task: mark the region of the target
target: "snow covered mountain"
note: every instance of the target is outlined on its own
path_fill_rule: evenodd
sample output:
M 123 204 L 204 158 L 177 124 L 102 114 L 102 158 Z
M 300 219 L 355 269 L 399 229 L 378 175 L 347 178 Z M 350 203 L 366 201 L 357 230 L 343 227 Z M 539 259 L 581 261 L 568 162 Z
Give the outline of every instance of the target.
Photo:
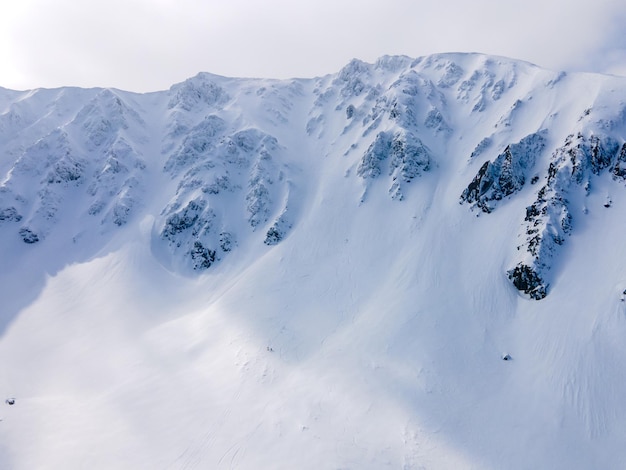
M 0 391 L 16 401 L 0 414 L 0 462 L 4 468 L 615 468 L 625 462 L 626 397 L 626 248 L 622 240 L 626 222 L 626 78 L 599 75 L 554 73 L 520 61 L 474 54 L 443 54 L 421 58 L 383 57 L 373 65 L 354 60 L 335 75 L 288 81 L 228 78 L 202 73 L 163 92 L 139 94 L 110 89 L 0 90 L 0 294 L 2 299 Z

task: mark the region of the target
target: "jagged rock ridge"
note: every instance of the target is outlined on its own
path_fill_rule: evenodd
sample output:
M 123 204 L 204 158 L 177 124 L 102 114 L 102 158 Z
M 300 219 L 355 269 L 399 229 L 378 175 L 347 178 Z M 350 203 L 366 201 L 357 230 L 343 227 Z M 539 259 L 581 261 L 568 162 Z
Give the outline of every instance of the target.
M 524 199 L 526 210 L 513 216 L 520 223 L 520 240 L 510 241 L 511 264 L 504 272 L 514 287 L 535 300 L 547 296 L 555 275 L 551 264 L 585 212 L 572 205 L 595 189 L 596 181 L 607 173 L 617 184 L 626 181 L 626 87 L 618 77 L 600 87 L 597 96 L 570 104 L 571 90 L 576 88 L 576 76 L 547 72 L 526 63 L 474 54 L 441 54 L 418 59 L 385 56 L 372 65 L 355 59 L 336 74 L 309 80 L 245 80 L 200 74 L 164 92 L 142 95 L 110 90 L 61 89 L 6 93 L 6 106 L 0 110 L 0 149 L 3 153 L 0 188 L 0 230 L 10 231 L 30 245 L 43 244 L 59 224 L 80 220 L 71 239 L 83 232 L 103 233 L 140 223 L 145 213 L 154 217 L 153 242 L 163 261 L 174 269 L 201 271 L 211 268 L 239 246 L 252 243 L 271 249 L 286 240 L 303 217 L 313 187 L 340 170 L 345 185 L 355 185 L 354 204 L 366 207 L 370 198 L 390 197 L 393 204 L 413 205 L 424 193 L 417 188 L 450 186 L 446 190 L 460 196 L 461 207 L 441 207 L 437 210 L 469 210 L 488 216 L 495 211 L 512 211 L 515 205 L 506 202 Z M 158 191 L 147 191 L 158 181 Z

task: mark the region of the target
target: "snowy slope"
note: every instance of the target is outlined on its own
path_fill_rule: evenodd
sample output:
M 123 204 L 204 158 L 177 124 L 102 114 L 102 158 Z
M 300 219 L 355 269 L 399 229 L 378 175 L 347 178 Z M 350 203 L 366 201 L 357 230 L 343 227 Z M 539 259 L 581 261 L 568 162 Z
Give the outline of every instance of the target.
M 620 468 L 626 460 L 626 381 L 626 273 L 622 235 L 626 226 L 626 79 L 599 75 L 554 73 L 523 62 L 474 54 L 444 54 L 421 58 L 383 57 L 373 65 L 354 60 L 335 75 L 286 81 L 226 78 L 203 73 L 165 91 L 141 95 L 110 89 L 0 90 L 0 294 L 2 298 L 0 392 L 17 400 L 0 412 L 0 462 L 3 468 L 521 468 Z

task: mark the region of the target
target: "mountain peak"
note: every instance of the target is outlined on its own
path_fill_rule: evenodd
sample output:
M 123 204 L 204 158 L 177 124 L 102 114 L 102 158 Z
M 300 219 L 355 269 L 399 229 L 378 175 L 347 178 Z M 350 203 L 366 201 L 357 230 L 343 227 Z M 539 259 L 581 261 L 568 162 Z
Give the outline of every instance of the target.
M 383 56 L 373 64 L 354 59 L 334 76 L 314 80 L 294 94 L 287 82 L 273 81 L 269 96 L 263 83 L 201 73 L 160 94 L 138 95 L 107 89 L 16 95 L 4 90 L 5 111 L 0 115 L 0 128 L 5 129 L 4 149 L 10 157 L 5 161 L 2 208 L 6 228 L 13 225 L 27 243 L 43 240 L 54 227 L 71 188 L 86 188 L 84 212 L 123 225 L 141 205 L 142 189 L 151 186 L 146 168 L 161 168 L 170 175 L 171 199 L 154 216 L 162 238 L 176 248 L 187 247 L 179 256 L 195 256 L 198 247 L 210 243 L 211 262 L 199 263 L 203 270 L 224 258 L 235 240 L 246 240 L 245 220 L 252 232 L 262 227 L 274 246 L 304 214 L 295 213 L 291 199 L 303 199 L 293 176 L 318 163 L 304 163 L 298 154 L 313 155 L 315 147 L 330 155 L 343 155 L 344 173 L 353 173 L 363 190 L 354 200 L 362 203 L 376 193 L 383 179 L 391 199 L 404 200 L 422 180 L 440 179 L 442 166 L 476 174 L 457 190 L 462 200 L 488 214 L 518 193 L 525 195 L 528 181 L 548 181 L 548 185 L 536 186 L 537 201 L 528 206 L 527 214 L 552 214 L 550 207 L 560 204 L 562 214 L 540 218 L 519 214 L 520 220 L 534 225 L 525 229 L 528 241 L 514 248 L 523 257 L 506 271 L 516 287 L 524 284 L 515 272 L 532 272 L 535 280 L 548 278 L 552 260 L 574 226 L 571 208 L 561 192 L 574 190 L 569 183 L 564 190 L 554 187 L 557 168 L 572 173 L 572 185 L 590 184 L 586 175 L 621 174 L 619 151 L 624 141 L 625 108 L 614 105 L 615 89 L 596 79 L 594 100 L 570 101 L 568 91 L 578 82 L 589 88 L 588 78 L 555 76 L 527 63 L 487 55 L 450 53 L 412 59 L 405 56 Z M 311 85 L 316 101 L 311 108 L 305 106 Z M 218 249 L 224 236 L 229 240 L 227 251 Z M 290 124 L 309 120 L 306 126 Z
M 618 468 L 626 458 L 619 436 L 626 432 L 624 393 L 625 282 L 622 211 L 626 203 L 626 78 L 551 72 L 521 61 L 479 54 L 451 53 L 423 57 L 385 56 L 370 64 L 354 59 L 335 74 L 309 79 L 275 80 L 230 78 L 201 73 L 162 92 L 140 94 L 111 89 L 0 90 L 0 296 L 3 300 L 0 351 L 7 359 L 1 380 L 15 404 L 2 416 L 0 466 L 16 468 L 79 467 L 90 461 L 107 468 L 230 467 L 489 468 Z

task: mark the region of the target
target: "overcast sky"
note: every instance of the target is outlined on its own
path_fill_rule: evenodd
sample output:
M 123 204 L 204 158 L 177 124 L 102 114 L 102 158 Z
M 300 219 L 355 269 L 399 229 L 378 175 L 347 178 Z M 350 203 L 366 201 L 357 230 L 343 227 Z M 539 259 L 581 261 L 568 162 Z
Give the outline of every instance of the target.
M 337 71 L 353 57 L 371 62 L 383 54 L 403 54 L 416 57 L 438 52 L 482 52 L 526 60 L 549 69 L 605 72 L 626 75 L 626 1 L 621 0 L 396 0 L 76 0 L 0 0 L 0 86 L 16 89 L 67 86 L 103 86 L 143 92 L 164 89 L 201 71 L 230 76 L 279 78 L 318 76 Z

